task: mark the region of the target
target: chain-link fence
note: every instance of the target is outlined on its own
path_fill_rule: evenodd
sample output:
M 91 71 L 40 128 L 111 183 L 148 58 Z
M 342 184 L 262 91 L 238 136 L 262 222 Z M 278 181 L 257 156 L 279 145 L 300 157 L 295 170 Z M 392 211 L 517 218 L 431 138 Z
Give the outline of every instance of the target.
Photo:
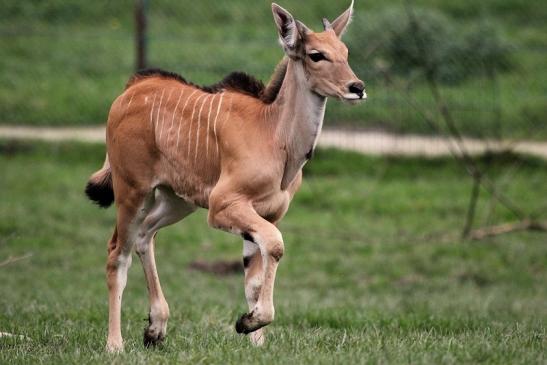
M 423 221 L 425 239 L 440 227 L 436 240 L 456 230 L 448 224 L 462 225 L 464 236 L 478 239 L 517 230 L 545 231 L 544 162 L 500 151 L 547 157 L 547 20 L 546 7 L 540 0 L 430 0 L 400 1 L 367 0 L 357 2 L 354 19 L 344 39 L 350 50 L 350 65 L 367 85 L 368 101 L 352 108 L 332 99 L 328 104 L 325 127 L 335 129 L 323 134 L 322 145 L 348 149 L 371 155 L 454 155 L 463 167 L 461 181 L 455 181 L 453 173 L 435 178 L 446 189 L 469 189 L 469 200 L 452 201 L 451 191 L 437 198 L 426 188 L 412 203 L 417 213 L 425 200 L 438 206 L 435 223 Z M 100 0 L 89 2 L 78 0 L 4 0 L 0 9 L 0 123 L 13 125 L 104 126 L 110 105 L 136 68 L 136 24 L 147 25 L 141 44 L 146 46 L 147 65 L 173 71 L 198 84 L 212 84 L 231 71 L 242 70 L 266 81 L 283 55 L 278 43 L 269 0 L 192 1 L 188 0 Z M 320 31 L 323 16 L 332 20 L 345 10 L 350 1 L 314 0 L 280 0 L 281 4 L 312 29 Z M 365 162 L 378 167 L 378 173 L 369 178 L 351 176 L 351 185 L 365 188 L 350 190 L 337 186 L 317 190 L 314 181 L 303 186 L 304 200 L 324 202 L 332 190 L 341 190 L 351 200 L 349 191 L 365 195 L 383 182 L 391 167 L 392 160 L 369 158 Z M 392 186 L 392 191 L 381 198 L 390 201 L 394 191 L 411 195 L 416 193 L 402 185 L 421 185 L 424 171 L 439 169 L 445 161 L 404 160 L 398 160 L 391 176 L 398 177 L 397 169 L 407 168 L 406 178 Z M 104 140 L 103 130 L 92 130 L 88 136 L 79 128 L 76 132 L 85 140 Z M 336 215 L 343 206 L 327 206 L 328 214 Z M 137 4 L 144 6 L 141 17 L 136 17 Z M 358 219 L 352 219 L 340 225 L 360 224 Z M 339 171 L 337 160 L 332 167 L 333 175 Z M 398 229 L 405 225 L 395 222 L 392 227 Z M 377 200 L 375 205 L 382 206 L 387 202 Z M 480 224 L 487 228 L 471 231 Z M 58 133 L 47 138 L 57 141 Z M 444 222 L 445 216 L 458 217 Z
M 534 139 L 547 137 L 547 107 L 545 102 L 547 78 L 546 55 L 547 45 L 543 31 L 543 8 L 539 2 L 493 1 L 476 4 L 466 1 L 459 5 L 441 1 L 421 1 L 409 7 L 408 3 L 375 1 L 357 2 L 354 20 L 345 38 L 351 52 L 350 62 L 355 71 L 367 84 L 369 102 L 357 107 L 349 107 L 332 100 L 328 107 L 326 126 L 355 127 L 401 133 L 442 133 L 443 124 L 434 125 L 423 117 L 430 113 L 436 121 L 438 109 L 425 75 L 433 67 L 434 78 L 462 133 L 474 137 Z M 0 46 L 2 50 L 0 84 L 0 121 L 9 124 L 58 125 L 101 124 L 105 122 L 109 104 L 121 91 L 126 80 L 135 68 L 135 0 L 85 2 L 79 1 L 21 1 L 6 0 L 0 11 Z M 242 0 L 221 1 L 149 0 L 145 2 L 148 27 L 146 35 L 149 65 L 174 71 L 197 83 L 204 84 L 216 82 L 231 70 L 243 70 L 266 81 L 282 55 L 271 14 L 270 1 Z M 321 30 L 321 17 L 335 18 L 348 6 L 350 1 L 287 1 L 281 4 L 315 31 Z

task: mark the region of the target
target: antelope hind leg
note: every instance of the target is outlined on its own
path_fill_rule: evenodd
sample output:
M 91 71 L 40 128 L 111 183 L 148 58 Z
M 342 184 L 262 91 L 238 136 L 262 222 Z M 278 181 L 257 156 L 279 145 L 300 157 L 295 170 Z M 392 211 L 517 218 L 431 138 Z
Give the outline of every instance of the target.
M 132 261 L 131 250 L 132 252 L 133 240 L 129 227 L 134 215 L 134 209 L 122 205 L 118 207 L 116 228 L 108 246 L 108 256 L 106 268 L 107 283 L 109 294 L 109 311 L 108 336 L 106 348 L 108 352 L 119 352 L 123 351 L 123 340 L 121 332 L 121 309 L 123 292 L 127 282 L 127 273 Z
M 171 189 L 164 187 L 157 187 L 149 197 L 142 211 L 145 216 L 140 225 L 137 236 L 136 251 L 141 261 L 147 282 L 150 306 L 149 313 L 149 325 L 144 329 L 143 342 L 145 347 L 155 346 L 161 343 L 165 339 L 169 314 L 169 307 L 162 291 L 156 267 L 155 256 L 154 252 L 155 242 L 154 238 L 157 231 L 163 227 L 176 223 L 194 211 L 194 207 L 188 204 L 174 194 Z

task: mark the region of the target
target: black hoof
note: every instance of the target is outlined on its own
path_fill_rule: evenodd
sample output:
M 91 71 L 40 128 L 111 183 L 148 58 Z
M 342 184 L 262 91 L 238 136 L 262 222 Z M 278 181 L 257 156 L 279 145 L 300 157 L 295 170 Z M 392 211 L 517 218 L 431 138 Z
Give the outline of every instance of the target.
M 243 314 L 237 321 L 235 327 L 237 333 L 240 334 L 244 334 L 246 335 L 254 331 L 249 328 L 249 324 L 248 323 L 252 317 L 252 314 Z
M 146 348 L 155 347 L 162 343 L 165 338 L 165 335 L 160 333 L 156 333 L 155 331 L 150 330 L 150 328 L 146 328 L 144 332 L 143 341 L 144 345 Z

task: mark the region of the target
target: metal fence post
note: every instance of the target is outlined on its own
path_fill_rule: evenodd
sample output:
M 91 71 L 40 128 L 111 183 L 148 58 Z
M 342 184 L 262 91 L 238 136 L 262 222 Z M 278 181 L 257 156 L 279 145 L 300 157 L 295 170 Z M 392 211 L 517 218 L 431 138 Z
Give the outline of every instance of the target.
M 147 38 L 146 34 L 147 30 L 147 0 L 136 0 L 135 5 L 135 14 L 136 36 L 136 69 L 138 70 L 143 69 L 147 67 Z

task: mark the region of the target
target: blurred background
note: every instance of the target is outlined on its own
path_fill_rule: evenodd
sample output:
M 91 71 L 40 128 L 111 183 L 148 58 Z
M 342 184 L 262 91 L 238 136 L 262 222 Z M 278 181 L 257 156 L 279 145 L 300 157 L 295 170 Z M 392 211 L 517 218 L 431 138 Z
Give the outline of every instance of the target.
M 354 20 L 344 38 L 350 50 L 350 65 L 367 86 L 368 101 L 354 108 L 329 100 L 323 136 L 317 156 L 306 168 L 304 183 L 281 227 L 288 251 L 279 269 L 276 294 L 277 318 L 272 330 L 277 359 L 270 352 L 229 350 L 247 343 L 233 334 L 232 322 L 245 308 L 241 276 L 239 239 L 207 228 L 203 210 L 158 235 L 157 255 L 160 275 L 172 312 L 170 336 L 164 351 L 148 355 L 159 362 L 240 363 L 250 354 L 255 362 L 322 363 L 545 363 L 547 305 L 547 21 L 547 7 L 542 0 L 356 0 Z M 245 71 L 266 82 L 282 56 L 268 0 L 190 0 L 2 0 L 0 7 L 0 279 L 0 363 L 111 361 L 102 353 L 107 315 L 104 270 L 106 246 L 115 218 L 115 210 L 99 211 L 81 193 L 88 177 L 104 160 L 103 130 L 111 103 L 121 92 L 130 75 L 141 66 L 165 68 L 199 84 L 212 84 L 233 70 Z M 147 312 L 144 279 L 135 259 L 124 301 L 124 334 L 130 350 L 125 360 L 140 363 L 141 321 Z M 315 31 L 320 31 L 323 16 L 333 20 L 346 9 L 350 1 L 279 0 L 280 4 Z M 27 337 L 5 337 L 2 332 Z
M 371 102 L 365 107 L 351 109 L 333 102 L 329 105 L 326 126 L 348 126 L 397 132 L 437 133 L 409 103 L 407 92 L 421 108 L 434 109 L 433 101 L 420 72 L 420 65 L 431 63 L 435 68 L 435 75 L 464 134 L 483 137 L 530 138 L 546 138 L 547 109 L 545 98 L 547 81 L 545 29 L 546 8 L 542 1 L 504 0 L 466 1 L 418 0 L 413 2 L 368 0 L 357 2 L 354 21 L 345 39 L 351 51 L 350 62 L 358 75 L 367 82 Z M 105 123 L 109 106 L 136 67 L 135 44 L 135 0 L 85 2 L 76 0 L 22 1 L 4 0 L 1 14 L 2 53 L 0 83 L 0 111 L 2 123 L 38 125 L 76 125 Z M 198 83 L 214 83 L 233 70 L 243 70 L 266 81 L 282 56 L 273 25 L 269 1 L 241 0 L 196 2 L 187 0 L 143 0 L 142 4 L 147 20 L 147 65 L 175 71 Z M 298 18 L 317 31 L 321 30 L 321 18 L 327 15 L 333 19 L 348 6 L 344 1 L 288 1 L 284 4 Z M 409 5 L 419 21 L 419 32 L 413 31 L 408 16 Z M 425 59 L 417 46 L 416 37 L 425 45 Z

